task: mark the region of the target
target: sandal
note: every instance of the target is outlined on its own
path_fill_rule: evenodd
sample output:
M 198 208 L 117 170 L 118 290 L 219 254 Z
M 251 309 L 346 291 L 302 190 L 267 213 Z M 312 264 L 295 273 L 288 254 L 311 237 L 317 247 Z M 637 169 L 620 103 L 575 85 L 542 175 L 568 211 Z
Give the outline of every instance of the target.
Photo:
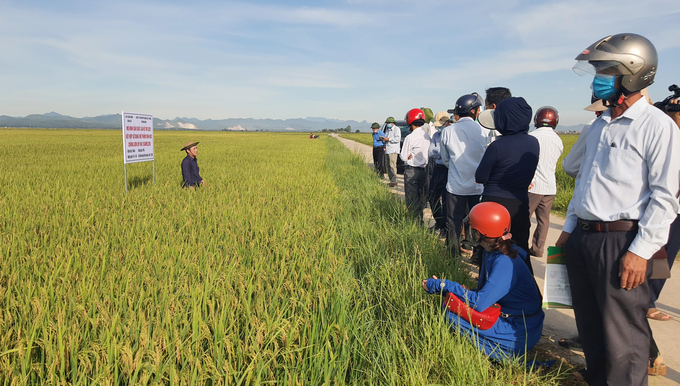
M 571 348 L 577 348 L 582 349 L 582 346 L 580 341 L 580 337 L 576 336 L 578 337 L 560 339 L 558 342 L 559 345 L 566 348 L 570 349 Z
M 648 375 L 655 376 L 665 376 L 667 373 L 667 366 L 663 363 L 654 364 L 650 359 L 650 365 L 648 368 Z
M 651 319 L 661 321 L 668 321 L 672 319 L 672 316 L 666 314 L 657 309 L 653 308 L 649 309 L 647 315 L 646 315 L 648 319 Z

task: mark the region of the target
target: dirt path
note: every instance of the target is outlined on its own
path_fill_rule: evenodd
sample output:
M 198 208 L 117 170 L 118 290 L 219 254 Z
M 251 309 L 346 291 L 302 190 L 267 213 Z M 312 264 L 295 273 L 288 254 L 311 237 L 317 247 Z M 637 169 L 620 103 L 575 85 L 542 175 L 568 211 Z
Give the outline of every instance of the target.
M 680 280 L 674 278 L 680 275 L 680 264 L 675 264 L 672 270 L 672 279 L 668 280 L 656 306 L 665 313 L 673 316 L 673 320 L 667 321 L 649 320 L 655 338 L 663 356 L 668 369 L 666 377 L 649 377 L 649 385 L 665 386 L 670 385 L 680 385 L 680 339 L 680 285 Z M 548 355 L 563 358 L 577 366 L 585 364 L 581 350 L 570 350 L 564 349 L 557 344 L 559 339 L 577 336 L 577 331 L 572 310 L 561 310 L 551 309 L 545 310 L 546 316 L 543 332 L 543 337 L 537 347 Z M 331 134 L 352 151 L 364 157 L 368 164 L 373 167 L 371 147 Z M 547 245 L 554 245 L 560 234 L 564 222 L 564 218 L 551 214 Z M 536 280 L 540 288 L 543 289 L 545 270 L 545 259 L 532 258 L 532 263 L 535 273 Z M 400 177 L 396 188 L 389 188 L 388 181 L 384 180 L 386 187 L 403 199 L 404 195 L 403 178 Z M 432 226 L 434 222 L 429 208 L 425 210 L 424 217 Z M 532 235 L 535 228 L 535 221 L 532 217 Z M 572 381 L 567 384 L 577 384 Z

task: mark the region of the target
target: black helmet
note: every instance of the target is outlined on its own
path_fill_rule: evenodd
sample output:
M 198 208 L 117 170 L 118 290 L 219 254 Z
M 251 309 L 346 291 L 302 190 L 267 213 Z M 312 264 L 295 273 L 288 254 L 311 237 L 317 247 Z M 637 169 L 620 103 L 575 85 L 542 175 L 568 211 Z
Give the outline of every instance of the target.
M 454 109 L 447 110 L 447 112 L 461 116 L 469 114 L 471 110 L 482 106 L 484 103 L 483 99 L 476 93 L 462 95 L 456 102 Z

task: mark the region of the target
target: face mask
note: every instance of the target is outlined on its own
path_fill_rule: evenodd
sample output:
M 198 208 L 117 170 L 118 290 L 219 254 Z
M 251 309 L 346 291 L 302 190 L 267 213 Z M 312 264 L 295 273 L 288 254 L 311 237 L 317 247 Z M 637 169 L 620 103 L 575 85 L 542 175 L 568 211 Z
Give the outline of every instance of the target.
M 393 127 L 393 124 L 389 123 L 391 124 L 387 124 L 386 128 L 389 129 Z
M 601 99 L 605 101 L 607 100 L 617 92 L 615 85 L 616 77 L 611 75 L 596 75 L 591 86 L 592 91 L 594 96 Z

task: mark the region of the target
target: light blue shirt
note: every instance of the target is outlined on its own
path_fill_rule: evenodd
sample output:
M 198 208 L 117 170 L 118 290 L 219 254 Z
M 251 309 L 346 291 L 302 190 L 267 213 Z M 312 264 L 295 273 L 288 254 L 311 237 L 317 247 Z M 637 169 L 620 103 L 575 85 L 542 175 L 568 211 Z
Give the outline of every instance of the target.
M 386 145 L 386 154 L 400 153 L 401 129 L 396 125 L 391 128 L 385 130 L 385 133 L 389 140 Z
M 383 137 L 385 137 L 385 133 L 384 133 L 380 130 L 377 131 L 372 133 L 373 141 L 373 147 L 379 147 L 384 145 L 384 142 L 378 138 Z
M 671 118 L 641 98 L 617 118 L 611 120 L 611 108 L 591 124 L 585 142 L 583 157 L 577 177 L 576 185 L 563 230 L 570 234 L 576 226 L 578 218 L 594 221 L 639 220 L 637 234 L 628 251 L 647 259 L 667 243 L 670 225 L 675 220 L 679 205 L 678 198 L 680 187 L 680 131 Z

